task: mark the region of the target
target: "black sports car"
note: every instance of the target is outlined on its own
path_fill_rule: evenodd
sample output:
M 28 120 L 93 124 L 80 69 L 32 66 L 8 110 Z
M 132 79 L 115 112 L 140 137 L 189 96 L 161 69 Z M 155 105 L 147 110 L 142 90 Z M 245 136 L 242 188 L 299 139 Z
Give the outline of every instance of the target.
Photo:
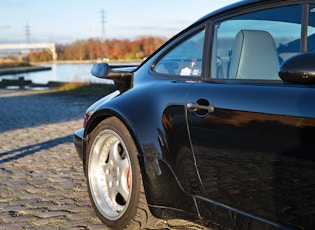
M 93 64 L 92 74 L 101 78 L 112 79 L 118 89 L 95 103 L 86 111 L 84 128 L 75 132 L 74 141 L 77 151 L 83 162 L 90 198 L 96 212 L 105 225 L 117 229 L 162 228 L 167 220 L 180 219 L 193 222 L 206 228 L 233 229 L 314 229 L 315 225 L 315 41 L 315 0 L 252 0 L 242 1 L 206 15 L 170 40 L 139 66 L 114 68 L 105 63 Z

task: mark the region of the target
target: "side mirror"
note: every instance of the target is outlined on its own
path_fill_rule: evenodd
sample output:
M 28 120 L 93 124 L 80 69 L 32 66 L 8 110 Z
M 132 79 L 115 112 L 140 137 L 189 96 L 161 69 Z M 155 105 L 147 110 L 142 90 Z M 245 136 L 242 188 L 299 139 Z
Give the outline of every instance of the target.
M 315 82 L 315 52 L 309 52 L 305 53 L 301 53 L 294 56 L 286 60 L 280 67 L 279 76 L 283 81 L 292 83 L 301 84 L 314 84 Z
M 108 64 L 106 63 L 95 63 L 97 64 L 93 64 L 91 71 L 91 73 L 92 75 L 97 77 L 100 78 L 105 78 L 108 74 L 110 70 L 110 68 Z
M 123 65 L 119 67 L 121 68 L 111 68 L 108 63 L 94 63 L 91 70 L 91 74 L 99 78 L 101 78 L 110 79 L 115 81 L 116 79 L 118 80 L 124 78 L 129 78 L 133 76 L 132 72 L 133 68 L 132 70 L 122 67 L 131 67 L 134 65 Z
M 131 70 L 128 70 L 123 68 L 119 68 L 113 69 L 106 63 L 97 63 L 92 65 L 91 74 L 99 78 L 113 80 L 118 90 L 124 91 L 131 88 L 133 84 L 133 74 Z

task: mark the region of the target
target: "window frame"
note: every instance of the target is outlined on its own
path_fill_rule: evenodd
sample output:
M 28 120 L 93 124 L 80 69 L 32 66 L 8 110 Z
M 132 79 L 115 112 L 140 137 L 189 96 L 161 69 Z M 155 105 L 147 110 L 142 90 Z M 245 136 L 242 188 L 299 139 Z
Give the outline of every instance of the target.
M 244 79 L 231 79 L 225 78 L 221 79 L 215 78 L 211 78 L 212 67 L 211 64 L 214 46 L 213 45 L 216 38 L 215 34 L 216 26 L 221 23 L 228 20 L 244 15 L 254 13 L 259 11 L 275 9 L 276 8 L 294 6 L 301 6 L 301 23 L 300 37 L 301 43 L 300 52 L 307 52 L 307 29 L 309 22 L 308 17 L 310 6 L 313 4 L 307 3 L 300 3 L 292 2 L 294 3 L 286 2 L 282 2 L 280 3 L 268 3 L 260 5 L 246 6 L 243 8 L 238 8 L 237 11 L 223 13 L 216 16 L 210 19 L 209 26 L 209 50 L 208 56 L 204 58 L 204 63 L 207 63 L 208 68 L 207 69 L 208 74 L 204 73 L 203 81 L 211 83 L 248 84 L 271 84 L 281 84 L 285 83 L 279 78 L 279 80 L 267 79 L 269 80 Z
M 156 58 L 151 66 L 150 71 L 151 74 L 157 77 L 178 80 L 192 80 L 199 81 L 205 77 L 206 75 L 207 64 L 205 59 L 208 55 L 204 54 L 209 52 L 209 48 L 208 46 L 209 42 L 208 35 L 210 31 L 208 21 L 206 21 L 186 31 L 167 45 L 160 55 Z M 201 65 L 202 67 L 201 72 L 199 76 L 175 75 L 157 72 L 155 69 L 156 66 L 160 61 L 162 59 L 170 52 L 176 48 L 179 45 L 186 41 L 191 37 L 204 30 L 204 36 L 202 48 L 202 61 Z

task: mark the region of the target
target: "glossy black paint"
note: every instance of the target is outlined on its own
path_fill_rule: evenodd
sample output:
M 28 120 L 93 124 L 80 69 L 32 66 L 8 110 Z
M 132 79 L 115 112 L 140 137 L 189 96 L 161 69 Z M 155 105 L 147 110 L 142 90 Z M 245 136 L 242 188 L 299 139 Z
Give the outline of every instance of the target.
M 292 87 L 284 85 L 271 87 L 264 85 L 210 85 L 201 83 L 193 86 L 189 93 L 188 100 L 195 101 L 206 96 L 199 92 L 211 91 L 205 99 L 215 107 L 214 112 L 203 116 L 198 115 L 194 112 L 188 112 L 188 119 L 198 170 L 205 189 L 207 193 L 206 199 L 215 200 L 222 203 L 246 212 L 244 216 L 253 215 L 292 226 L 303 226 L 310 213 L 301 213 L 303 208 L 312 210 L 315 205 L 314 175 L 315 123 L 314 117 L 315 107 L 311 106 L 315 98 L 315 92 L 313 88 L 301 86 Z M 299 216 L 295 214 L 301 212 Z
M 86 144 L 89 140 L 89 135 L 100 121 L 111 116 L 116 116 L 126 125 L 136 144 L 146 195 L 152 214 L 157 217 L 166 219 L 181 218 L 192 220 L 210 227 L 238 229 L 276 228 L 291 229 L 299 228 L 311 229 L 315 224 L 315 103 L 315 92 L 313 84 L 290 84 L 283 82 L 272 84 L 261 82 L 211 81 L 205 78 L 210 70 L 204 66 L 203 77 L 190 79 L 167 76 L 155 73 L 152 69 L 159 57 L 191 30 L 199 26 L 209 27 L 208 22 L 243 10 L 246 12 L 257 6 L 264 7 L 274 4 L 297 4 L 315 1 L 245 1 L 207 15 L 172 39 L 137 68 L 131 70 L 129 74 L 133 78 L 123 77 L 115 84 L 128 83 L 128 87 L 124 87 L 92 105 L 86 112 L 88 119 L 85 129 L 78 130 L 74 136 L 75 145 L 82 160 L 85 160 Z M 214 109 L 191 108 L 190 103 L 197 103 Z
M 280 76 L 282 80 L 293 83 L 298 83 L 302 84 L 315 83 L 315 68 L 314 64 L 315 60 L 315 52 L 307 52 L 309 53 L 304 53 L 298 54 L 285 61 L 281 66 L 279 72 L 279 76 Z

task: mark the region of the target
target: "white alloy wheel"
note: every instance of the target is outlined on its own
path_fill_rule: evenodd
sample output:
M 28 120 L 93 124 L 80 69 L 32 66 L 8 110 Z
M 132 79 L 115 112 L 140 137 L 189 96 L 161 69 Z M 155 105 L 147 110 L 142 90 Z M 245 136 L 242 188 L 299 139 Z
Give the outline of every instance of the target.
M 138 152 L 132 137 L 124 124 L 115 117 L 111 117 L 104 120 L 97 125 L 93 131 L 89 134 L 89 138 L 85 163 L 85 171 L 87 180 L 89 196 L 94 209 L 102 222 L 112 229 L 129 229 L 160 228 L 164 226 L 164 222 L 152 216 L 147 203 L 142 181 L 141 172 L 138 157 Z
M 98 209 L 102 215 L 109 219 L 114 220 L 118 219 L 122 215 L 124 214 L 125 210 L 129 203 L 131 190 L 132 190 L 131 183 L 132 174 L 130 164 L 129 153 L 123 141 L 118 134 L 111 130 L 104 130 L 99 133 L 94 141 L 91 150 L 91 156 L 88 163 L 88 171 L 91 193 L 93 199 Z

